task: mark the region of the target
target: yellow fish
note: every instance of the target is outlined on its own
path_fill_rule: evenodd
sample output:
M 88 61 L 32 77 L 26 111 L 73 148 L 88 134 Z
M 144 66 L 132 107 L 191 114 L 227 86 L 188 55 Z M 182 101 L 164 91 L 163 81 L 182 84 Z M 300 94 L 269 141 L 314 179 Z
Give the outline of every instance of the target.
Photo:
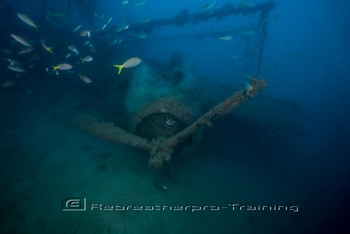
M 53 49 L 53 47 L 48 47 L 45 43 L 44 39 L 41 39 L 41 44 L 44 49 L 49 53 L 54 54 Z
M 91 79 L 86 76 L 79 73 L 79 75 L 80 79 L 84 81 L 86 83 L 90 83 L 93 81 Z
M 27 47 L 23 49 L 16 54 L 20 55 L 30 53 L 33 49 L 33 47 Z
M 112 65 L 117 68 L 118 68 L 118 75 L 120 74 L 122 69 L 125 68 L 129 68 L 134 67 L 138 65 L 142 62 L 142 59 L 141 59 L 137 57 L 133 57 L 129 59 L 124 62 L 123 64 L 119 65 Z
M 32 47 L 32 45 L 24 39 L 16 35 L 12 34 L 9 35 L 19 43 L 23 45 L 28 47 Z
M 56 66 L 52 66 L 53 70 L 53 71 L 60 70 L 70 70 L 73 66 L 69 64 L 65 63 L 61 63 L 63 64 L 60 64 Z
M 36 25 L 32 19 L 31 19 L 26 15 L 21 13 L 17 13 L 18 18 L 28 25 L 35 28 L 36 29 L 38 29 L 38 25 Z

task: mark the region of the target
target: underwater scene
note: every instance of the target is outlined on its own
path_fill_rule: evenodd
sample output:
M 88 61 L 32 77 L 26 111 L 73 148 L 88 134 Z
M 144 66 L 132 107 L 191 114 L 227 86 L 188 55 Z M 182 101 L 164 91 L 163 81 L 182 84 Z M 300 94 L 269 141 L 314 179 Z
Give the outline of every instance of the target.
M 349 233 L 350 161 L 350 100 L 349 96 L 350 52 L 350 5 L 349 1 L 304 0 L 64 0 L 0 0 L 0 144 L 0 233 L 113 233 L 124 234 L 145 233 L 258 234 L 285 233 Z

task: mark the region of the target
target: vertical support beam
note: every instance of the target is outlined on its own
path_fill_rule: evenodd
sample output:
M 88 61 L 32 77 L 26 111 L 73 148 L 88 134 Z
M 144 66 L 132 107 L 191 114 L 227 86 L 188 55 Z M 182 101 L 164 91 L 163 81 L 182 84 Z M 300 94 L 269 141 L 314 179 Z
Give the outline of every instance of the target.
M 268 16 L 269 12 L 270 11 L 265 10 L 266 11 L 262 11 L 260 17 L 260 26 L 261 28 L 260 33 L 258 36 L 258 44 L 256 48 L 258 49 L 258 55 L 256 68 L 254 74 L 256 76 L 260 75 L 262 62 L 263 57 L 264 49 L 267 37 Z

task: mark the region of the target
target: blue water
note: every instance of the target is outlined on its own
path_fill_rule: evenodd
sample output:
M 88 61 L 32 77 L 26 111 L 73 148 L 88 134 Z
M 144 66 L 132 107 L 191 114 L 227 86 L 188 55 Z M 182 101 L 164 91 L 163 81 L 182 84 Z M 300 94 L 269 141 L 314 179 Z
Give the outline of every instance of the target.
M 350 103 L 348 95 L 350 67 L 349 3 L 345 1 L 279 1 L 265 20 L 267 24 L 266 41 L 262 48 L 256 46 L 261 38 L 258 26 L 260 14 L 237 15 L 174 26 L 155 27 L 151 32 L 135 33 L 131 28 L 138 23 L 174 17 L 186 9 L 190 13 L 215 11 L 228 3 L 241 4 L 252 7 L 264 1 L 229 1 L 219 0 L 207 11 L 204 6 L 215 1 L 199 0 L 144 0 L 108 0 L 34 1 L 0 1 L 0 117 L 0 184 L 1 188 L 0 233 L 348 233 L 349 161 L 349 125 Z M 143 106 L 162 97 L 176 95 L 194 99 L 198 116 L 236 91 L 245 87 L 251 77 L 267 80 L 267 84 L 262 93 L 214 123 L 213 127 L 205 129 L 199 145 L 190 154 L 173 157 L 166 170 L 158 172 L 148 166 L 148 155 L 141 150 L 88 135 L 57 120 L 56 116 L 90 116 L 102 121 L 110 122 L 128 131 L 134 116 Z M 167 70 L 174 52 L 178 54 L 184 76 L 177 85 L 167 80 L 173 70 Z M 122 64 L 131 57 L 141 58 L 142 62 L 135 67 L 123 68 L 120 75 L 113 65 Z M 14 40 L 11 34 L 19 36 L 32 45 L 33 50 L 24 54 L 17 54 L 26 47 Z M 86 211 L 71 211 L 80 207 L 68 206 L 67 199 L 77 199 L 80 205 L 86 204 Z M 16 13 L 23 13 L 33 20 L 37 28 L 29 26 L 18 17 Z M 68 70 L 52 69 L 63 62 L 73 66 Z M 42 48 L 42 38 L 46 47 L 52 47 L 53 54 Z M 257 55 L 262 52 L 262 65 L 257 64 Z M 78 54 L 68 49 L 72 44 L 78 49 Z M 84 56 L 92 56 L 94 60 L 82 62 Z M 87 29 L 91 37 L 78 35 Z M 220 36 L 230 36 L 229 40 L 221 40 Z M 168 186 L 164 190 L 159 185 Z

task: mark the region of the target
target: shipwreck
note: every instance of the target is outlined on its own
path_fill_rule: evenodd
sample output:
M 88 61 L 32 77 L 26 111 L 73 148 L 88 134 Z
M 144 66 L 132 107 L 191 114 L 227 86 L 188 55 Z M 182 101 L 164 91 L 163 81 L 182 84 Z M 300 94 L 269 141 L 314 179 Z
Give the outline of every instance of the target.
M 274 1 L 269 1 L 257 4 L 247 4 L 244 0 L 241 4 L 235 5 L 229 3 L 215 10 L 190 14 L 186 9 L 170 18 L 151 21 L 132 25 L 125 31 L 109 31 L 101 33 L 100 38 L 104 34 L 122 35 L 132 40 L 138 32 L 151 34 L 156 28 L 171 25 L 180 27 L 188 23 L 196 24 L 203 23 L 212 18 L 219 20 L 225 17 L 232 17 L 236 15 L 260 14 L 260 17 L 255 29 L 256 43 L 253 47 L 254 53 L 250 53 L 249 62 L 254 61 L 254 66 L 249 66 L 249 74 L 253 74 L 249 83 L 245 88 L 233 93 L 228 97 L 203 113 L 200 112 L 195 103 L 188 98 L 182 98 L 189 96 L 184 92 L 177 92 L 177 95 L 166 95 L 153 99 L 135 111 L 129 121 L 129 129 L 124 129 L 111 122 L 87 116 L 69 116 L 60 114 L 55 117 L 57 121 L 87 134 L 119 144 L 125 144 L 144 150 L 149 157 L 148 162 L 150 167 L 157 170 L 161 169 L 175 157 L 180 154 L 184 154 L 194 149 L 201 140 L 203 129 L 207 127 L 212 127 L 217 119 L 221 118 L 242 104 L 258 95 L 263 89 L 267 82 L 259 79 L 265 43 L 267 34 L 268 18 L 269 13 L 276 5 Z M 176 88 L 186 74 L 185 69 L 176 63 L 171 63 L 165 72 L 167 79 L 172 81 L 170 88 Z M 192 36 L 195 38 L 209 36 L 213 33 L 204 33 Z M 165 74 L 158 74 L 161 79 Z

